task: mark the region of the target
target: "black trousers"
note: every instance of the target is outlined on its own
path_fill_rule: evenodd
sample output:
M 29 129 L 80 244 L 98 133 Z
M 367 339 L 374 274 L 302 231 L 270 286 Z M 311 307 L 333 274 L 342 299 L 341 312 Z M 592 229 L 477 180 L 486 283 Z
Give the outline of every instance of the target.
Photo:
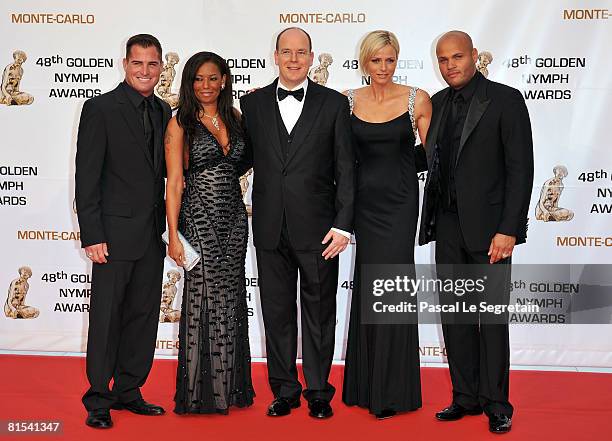
M 480 317 L 472 318 L 466 323 L 467 315 L 455 316 L 451 313 L 442 316 L 442 327 L 453 388 L 453 402 L 469 409 L 482 407 L 486 414 L 499 413 L 512 417 L 513 408 L 509 401 L 509 332 L 507 322 L 493 324 L 481 313 L 475 312 Z M 472 275 L 485 271 L 489 261 L 488 250 L 471 251 L 466 248 L 462 234 L 457 213 L 440 211 L 437 216 L 436 229 L 436 264 L 438 264 L 438 277 L 465 277 L 467 264 L 479 264 L 483 266 L 475 266 Z M 486 295 L 495 297 L 494 303 L 503 303 L 509 299 L 511 257 L 499 261 L 494 273 L 496 280 L 492 279 L 490 272 Z
M 108 408 L 115 402 L 128 402 L 142 397 L 139 388 L 144 384 L 152 366 L 158 326 L 164 256 L 160 247 L 160 239 L 152 233 L 149 246 L 143 257 L 136 261 L 113 261 L 111 256 L 106 264 L 93 264 L 86 365 L 87 375 L 90 385 L 82 400 L 87 410 Z M 109 388 L 109 381 L 113 379 L 112 392 Z
M 307 388 L 303 395 L 309 401 L 316 399 L 331 400 L 336 389 L 328 382 L 334 351 L 336 312 L 336 297 L 338 274 L 338 257 L 326 261 L 321 255 L 321 251 L 297 251 L 292 246 L 284 221 L 279 246 L 272 250 L 256 249 L 260 289 L 260 295 L 266 338 L 267 363 L 269 382 L 274 396 L 294 400 L 298 399 L 303 388 L 298 380 L 296 365 L 298 332 L 297 299 L 297 286 L 298 272 L 300 277 L 300 296 L 303 370 Z

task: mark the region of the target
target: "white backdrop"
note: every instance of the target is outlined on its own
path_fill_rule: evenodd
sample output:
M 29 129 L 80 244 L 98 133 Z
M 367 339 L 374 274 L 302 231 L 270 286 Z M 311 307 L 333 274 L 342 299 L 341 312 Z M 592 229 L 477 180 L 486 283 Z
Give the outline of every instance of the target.
M 31 319 L 0 318 L 0 349 L 66 351 L 84 351 L 86 342 L 90 266 L 80 249 L 77 220 L 73 211 L 75 142 L 80 110 L 86 98 L 111 90 L 123 77 L 121 62 L 127 37 L 144 31 L 158 36 L 165 51 L 177 52 L 180 59 L 172 89 L 178 91 L 183 63 L 196 51 L 211 50 L 228 59 L 235 78 L 236 94 L 268 84 L 276 75 L 272 55 L 276 32 L 287 26 L 301 26 L 312 35 L 315 60 L 322 51 L 333 56 L 327 86 L 340 90 L 363 84 L 356 63 L 359 41 L 369 30 L 386 29 L 397 34 L 401 45 L 396 81 L 422 88 L 432 94 L 445 86 L 436 68 L 434 53 L 435 39 L 450 28 L 470 32 L 478 49 L 491 52 L 494 61 L 488 66 L 489 78 L 518 88 L 526 97 L 533 127 L 536 166 L 527 244 L 516 248 L 514 263 L 612 263 L 611 211 L 612 199 L 609 110 L 612 106 L 612 63 L 607 53 L 612 36 L 606 2 L 542 1 L 465 1 L 435 0 L 417 3 L 388 0 L 383 3 L 363 0 L 295 1 L 188 0 L 173 5 L 161 0 L 121 2 L 26 1 L 1 3 L 0 10 L 0 69 L 12 64 L 14 50 L 27 53 L 19 89 L 35 98 L 31 105 L 0 105 L 2 144 L 0 152 L 0 208 L 1 220 L 0 285 L 8 289 L 23 265 L 32 268 L 25 304 L 37 308 L 39 315 Z M 612 366 L 612 348 L 609 325 L 511 325 L 512 363 L 572 366 Z M 544 222 L 534 218 L 542 184 L 553 176 L 553 166 L 564 165 L 568 171 L 559 205 L 575 213 L 570 221 Z M 353 246 L 341 255 L 335 358 L 344 358 L 354 251 Z M 253 357 L 265 356 L 254 251 L 251 244 L 245 268 L 249 295 L 251 348 Z M 443 361 L 442 333 L 437 325 L 420 325 L 422 361 Z M 176 354 L 177 323 L 159 323 L 158 354 Z M 434 262 L 430 246 L 415 249 L 417 263 Z M 181 282 L 173 307 L 179 310 Z M 174 268 L 167 260 L 166 272 Z

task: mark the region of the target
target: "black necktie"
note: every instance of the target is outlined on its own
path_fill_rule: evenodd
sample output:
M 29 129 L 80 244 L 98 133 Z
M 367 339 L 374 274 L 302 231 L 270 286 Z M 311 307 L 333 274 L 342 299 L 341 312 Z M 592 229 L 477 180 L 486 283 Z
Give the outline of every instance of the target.
M 304 89 L 302 88 L 296 90 L 290 91 L 287 90 L 279 87 L 277 90 L 278 100 L 280 101 L 284 100 L 287 96 L 292 96 L 296 99 L 301 102 L 303 100 L 304 96 Z
M 456 93 L 453 99 L 452 112 L 452 120 L 455 125 L 457 123 L 457 119 L 462 112 L 465 103 L 465 99 L 461 93 Z
M 151 115 L 151 104 L 149 100 L 145 98 L 143 101 L 143 122 L 144 130 L 145 142 L 149 150 L 151 156 L 151 160 L 154 160 L 154 156 L 153 125 Z

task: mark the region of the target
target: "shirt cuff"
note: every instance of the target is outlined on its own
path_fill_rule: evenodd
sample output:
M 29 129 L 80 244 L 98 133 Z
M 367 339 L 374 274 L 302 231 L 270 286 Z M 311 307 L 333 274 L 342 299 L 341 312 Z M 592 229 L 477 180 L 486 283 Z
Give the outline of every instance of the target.
M 332 227 L 331 230 L 335 232 L 340 234 L 349 239 L 351 238 L 351 233 L 348 232 L 337 228 Z

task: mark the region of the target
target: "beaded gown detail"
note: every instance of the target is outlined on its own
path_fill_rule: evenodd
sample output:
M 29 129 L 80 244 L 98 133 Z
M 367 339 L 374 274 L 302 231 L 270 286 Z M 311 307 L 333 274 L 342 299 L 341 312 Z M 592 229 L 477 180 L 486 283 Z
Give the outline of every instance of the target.
M 354 226 L 356 242 L 356 258 L 343 386 L 343 400 L 345 404 L 368 408 L 374 415 L 388 409 L 398 412 L 418 409 L 422 406 L 421 393 L 418 330 L 417 324 L 361 324 L 360 286 L 361 266 L 367 264 L 414 264 L 414 248 L 417 225 L 419 193 L 415 139 L 414 107 L 416 88 L 411 88 L 407 112 L 389 121 L 378 124 L 364 121 L 352 114 L 351 119 L 357 162 L 357 188 L 355 202 Z M 348 91 L 351 110 L 353 106 L 353 92 Z
M 226 156 L 220 144 L 204 125 L 199 122 L 190 146 L 190 156 L 179 220 L 179 229 L 186 239 L 201 255 L 201 261 L 185 275 L 179 331 L 179 360 L 175 399 L 175 412 L 180 414 L 189 413 L 227 413 L 230 406 L 244 407 L 253 404 L 254 391 L 252 387 L 245 280 L 245 263 L 248 234 L 248 220 L 238 179 L 244 171 L 242 164 L 246 147 L 242 137 L 231 136 L 231 147 Z

